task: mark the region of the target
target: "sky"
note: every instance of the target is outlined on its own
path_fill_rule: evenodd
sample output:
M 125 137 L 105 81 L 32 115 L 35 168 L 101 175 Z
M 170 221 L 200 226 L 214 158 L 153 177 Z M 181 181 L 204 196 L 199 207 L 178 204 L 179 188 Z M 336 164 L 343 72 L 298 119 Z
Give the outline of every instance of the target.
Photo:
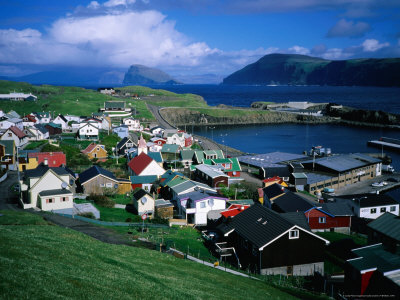
M 222 78 L 270 53 L 285 53 L 302 54 L 335 60 L 355 58 L 371 58 L 400 57 L 400 0 L 394 0 L 113 0 L 103 1 L 59 0 L 55 1 L 45 0 L 6 1 L 0 0 L 0 76 L 15 76 L 34 72 L 44 66 L 67 66 L 106 67 L 126 69 L 133 64 L 140 64 L 161 69 L 176 77 L 214 74 Z

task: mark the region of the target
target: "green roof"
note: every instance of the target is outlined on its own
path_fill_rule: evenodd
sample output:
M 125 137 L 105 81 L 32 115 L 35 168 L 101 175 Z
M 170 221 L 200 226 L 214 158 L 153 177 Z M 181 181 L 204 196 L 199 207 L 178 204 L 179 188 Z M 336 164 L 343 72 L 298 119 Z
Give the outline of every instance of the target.
M 178 153 L 179 149 L 179 145 L 173 144 L 164 144 L 161 150 L 161 153 Z
M 155 175 L 150 175 L 146 176 L 130 176 L 130 182 L 133 184 L 141 184 L 152 183 L 156 181 L 157 180 L 157 176 Z
M 351 250 L 358 256 L 358 258 L 347 260 L 347 262 L 359 271 L 363 271 L 377 269 L 382 272 L 386 272 L 400 269 L 400 256 L 396 255 L 384 250 L 382 243 Z
M 109 101 L 105 102 L 105 108 L 125 108 L 125 102 L 123 101 Z
M 14 141 L 12 140 L 0 140 L 0 144 L 4 146 L 5 146 L 5 154 L 8 155 L 13 155 L 14 153 Z
M 391 213 L 387 212 L 368 224 L 367 226 L 375 231 L 376 231 L 384 235 L 394 239 L 398 241 L 400 241 L 400 218 L 397 216 Z
M 240 205 L 252 205 L 254 204 L 254 200 L 250 199 L 242 199 L 240 200 L 228 200 L 227 203 L 229 203 L 231 205 L 235 204 Z
M 237 158 L 221 158 L 219 159 L 214 159 L 212 160 L 214 164 L 224 164 L 231 163 L 231 168 L 226 168 L 225 171 L 229 171 L 233 172 L 234 171 L 238 172 L 241 171 L 241 167 L 239 162 Z
M 171 188 L 179 184 L 189 180 L 189 179 L 182 177 L 180 177 L 180 176 L 170 181 L 165 185 L 167 185 Z
M 194 152 L 196 151 L 192 150 L 184 150 L 180 151 L 181 160 L 192 160 L 193 158 Z

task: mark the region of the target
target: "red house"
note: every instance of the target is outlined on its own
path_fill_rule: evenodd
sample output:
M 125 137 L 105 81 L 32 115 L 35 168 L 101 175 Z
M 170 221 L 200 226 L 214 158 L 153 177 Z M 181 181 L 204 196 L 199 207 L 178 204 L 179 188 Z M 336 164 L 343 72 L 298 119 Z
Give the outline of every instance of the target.
M 162 146 L 166 143 L 166 139 L 161 138 L 157 137 L 155 137 L 150 140 L 150 141 L 157 145 Z
M 350 208 L 346 204 L 342 203 L 325 203 L 320 207 L 313 207 L 304 212 L 307 219 L 309 226 L 312 231 L 332 231 L 344 233 L 349 234 L 351 225 L 351 218 L 353 214 Z
M 63 165 L 66 165 L 66 155 L 62 152 L 35 152 L 33 153 L 29 153 L 28 156 L 30 158 L 37 158 L 39 164 L 43 162 L 46 164 L 46 160 L 49 167 L 59 167 Z

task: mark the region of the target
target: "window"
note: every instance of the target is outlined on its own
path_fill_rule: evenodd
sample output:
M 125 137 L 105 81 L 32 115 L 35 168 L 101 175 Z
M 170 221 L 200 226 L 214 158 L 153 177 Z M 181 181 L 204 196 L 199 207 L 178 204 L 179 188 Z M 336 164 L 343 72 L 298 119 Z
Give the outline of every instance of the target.
M 105 187 L 105 185 L 106 184 L 102 183 L 101 182 L 100 187 Z
M 114 188 L 117 189 L 118 189 L 118 184 L 114 184 Z
M 380 210 L 381 213 L 385 213 L 386 211 L 386 207 L 381 207 Z
M 299 238 L 299 230 L 290 230 L 289 233 L 289 239 L 295 239 Z
M 111 183 L 106 183 L 106 187 L 108 188 L 112 188 L 113 184 Z
M 200 208 L 205 208 L 206 207 L 206 203 L 204 202 L 200 202 Z
M 396 211 L 396 206 L 391 206 L 390 209 L 391 212 Z
M 68 201 L 68 197 L 62 197 L 62 202 L 64 202 Z
M 53 198 L 48 198 L 47 200 L 46 198 L 46 203 L 54 203 L 55 202 Z
M 319 223 L 326 223 L 326 217 L 319 217 Z
M 372 208 L 370 211 L 371 214 L 375 214 L 376 212 L 376 208 Z

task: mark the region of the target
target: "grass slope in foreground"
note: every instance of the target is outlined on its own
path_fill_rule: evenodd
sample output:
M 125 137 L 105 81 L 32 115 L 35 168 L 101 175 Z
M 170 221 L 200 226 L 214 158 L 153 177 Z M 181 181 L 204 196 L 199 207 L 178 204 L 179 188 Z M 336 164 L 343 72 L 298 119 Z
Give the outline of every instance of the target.
M 289 299 L 294 298 L 264 283 L 228 274 L 202 265 L 150 250 L 126 246 L 106 244 L 72 230 L 49 225 L 40 218 L 27 213 L 18 213 L 7 211 L 0 211 L 4 215 L 0 217 L 0 299 L 48 299 L 63 298 L 86 299 L 277 299 Z

